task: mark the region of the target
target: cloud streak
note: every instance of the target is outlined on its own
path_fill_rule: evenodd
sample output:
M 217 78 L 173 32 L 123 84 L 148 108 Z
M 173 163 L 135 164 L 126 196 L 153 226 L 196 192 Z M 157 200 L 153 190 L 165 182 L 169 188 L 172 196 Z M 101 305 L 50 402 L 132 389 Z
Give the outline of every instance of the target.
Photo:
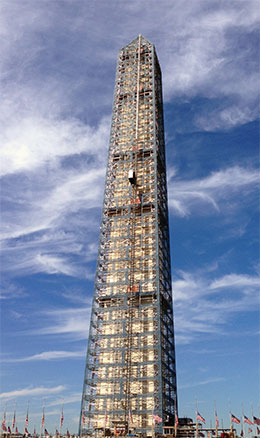
M 80 351 L 48 351 L 22 358 L 10 359 L 4 360 L 7 362 L 19 362 L 38 361 L 48 361 L 53 360 L 68 359 L 72 359 L 85 357 L 86 353 L 84 349 Z
M 176 335 L 177 343 L 184 344 L 191 342 L 202 336 L 213 334 L 224 335 L 223 327 L 239 312 L 254 312 L 259 306 L 259 291 L 260 277 L 233 273 L 213 279 L 208 278 L 206 272 L 191 273 L 187 272 L 179 271 L 178 276 L 173 282 L 174 307 Z
M 72 308 L 62 309 L 58 309 L 50 311 L 43 311 L 42 314 L 45 317 L 41 320 L 44 322 L 42 327 L 30 330 L 30 335 L 61 335 L 69 337 L 71 339 L 81 340 L 82 339 L 87 339 L 88 335 L 91 310 L 90 304 L 88 307 Z
M 59 392 L 61 392 L 65 390 L 65 386 L 61 385 L 54 387 L 51 388 L 45 387 L 26 388 L 3 393 L 0 394 L 0 398 L 3 399 L 8 399 L 29 396 L 33 397 L 34 396 L 55 394 Z
M 233 207 L 241 208 L 241 195 L 247 196 L 258 189 L 260 180 L 258 169 L 250 168 L 244 168 L 235 166 L 226 169 L 213 172 L 210 175 L 200 179 L 180 180 L 178 177 L 169 181 L 169 207 L 173 209 L 176 214 L 183 217 L 195 212 L 201 214 L 211 214 L 215 212 L 223 212 L 226 202 L 232 199 L 233 203 Z M 208 210 L 207 205 L 211 205 L 212 209 Z
M 226 380 L 225 378 L 221 377 L 216 377 L 212 378 L 209 378 L 201 381 L 190 383 L 179 385 L 179 389 L 185 389 L 193 387 L 206 385 L 214 383 L 222 382 Z
M 91 157 L 103 159 L 103 154 L 108 142 L 109 129 L 110 121 L 107 117 L 102 119 L 98 127 L 91 127 L 80 121 L 75 119 L 70 119 L 66 120 L 39 118 L 35 118 L 21 120 L 16 122 L 16 126 L 10 126 L 0 140 L 1 144 L 3 145 L 1 162 L 2 166 L 1 175 L 6 175 L 10 173 L 25 172 L 31 172 L 43 166 L 55 167 L 60 159 L 65 157 L 78 156 L 83 153 L 87 155 L 89 160 Z

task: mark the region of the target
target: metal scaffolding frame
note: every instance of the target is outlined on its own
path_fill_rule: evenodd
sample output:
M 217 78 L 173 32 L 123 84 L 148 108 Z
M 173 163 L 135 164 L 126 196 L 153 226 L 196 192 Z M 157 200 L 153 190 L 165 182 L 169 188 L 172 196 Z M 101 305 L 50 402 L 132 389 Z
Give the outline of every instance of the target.
M 176 401 L 176 378 L 169 239 L 163 116 L 160 68 L 154 46 L 140 35 L 120 51 L 118 59 L 110 140 L 96 276 L 80 417 L 80 435 L 101 436 L 108 430 L 116 435 L 128 435 L 130 431 L 147 436 L 162 434 L 163 423 L 174 420 Z M 153 424 L 153 415 L 161 417 L 163 422 Z

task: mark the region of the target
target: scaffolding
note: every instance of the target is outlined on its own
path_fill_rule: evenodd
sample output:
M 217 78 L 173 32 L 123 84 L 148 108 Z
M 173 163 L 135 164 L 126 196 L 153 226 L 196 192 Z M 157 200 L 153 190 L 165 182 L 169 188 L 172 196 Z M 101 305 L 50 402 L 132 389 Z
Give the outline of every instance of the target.
M 138 434 L 146 437 L 161 434 L 165 419 L 174 421 L 176 402 L 176 378 L 169 241 L 164 135 L 160 68 L 154 46 L 141 35 L 120 51 L 118 60 L 109 151 L 98 257 L 82 399 L 79 431 L 81 436 L 127 435 Z M 153 415 L 159 416 L 163 422 L 154 423 Z

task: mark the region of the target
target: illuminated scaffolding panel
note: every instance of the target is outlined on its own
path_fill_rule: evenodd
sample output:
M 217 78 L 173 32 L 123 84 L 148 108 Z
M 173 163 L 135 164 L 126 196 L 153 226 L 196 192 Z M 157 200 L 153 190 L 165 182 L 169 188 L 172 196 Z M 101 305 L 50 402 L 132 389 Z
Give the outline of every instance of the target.
M 141 35 L 120 51 L 117 68 L 112 121 L 99 249 L 86 364 L 80 419 L 80 435 L 103 436 L 105 432 L 125 436 L 132 432 L 148 436 L 162 434 L 162 428 L 165 422 L 173 423 L 176 403 L 176 379 L 169 240 L 163 116 L 160 68 L 154 46 Z M 162 422 L 153 422 L 154 414 L 161 418 Z

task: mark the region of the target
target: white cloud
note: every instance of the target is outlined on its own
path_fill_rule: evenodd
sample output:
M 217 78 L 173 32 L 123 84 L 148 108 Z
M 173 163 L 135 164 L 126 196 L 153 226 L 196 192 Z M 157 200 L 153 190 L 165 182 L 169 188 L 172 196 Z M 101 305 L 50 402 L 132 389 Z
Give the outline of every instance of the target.
M 179 389 L 184 389 L 192 387 L 207 385 L 213 383 L 222 382 L 226 380 L 224 377 L 216 377 L 212 378 L 208 378 L 204 380 L 201 381 L 184 384 L 178 386 Z
M 60 398 L 55 400 L 48 403 L 47 406 L 56 406 L 56 405 L 60 406 L 61 404 L 65 404 L 76 403 L 80 402 L 82 398 L 82 394 L 81 392 L 77 392 L 79 393 L 68 394 L 63 397 L 62 400 Z
M 22 297 L 23 297 L 29 294 L 23 289 L 25 288 L 20 287 L 13 283 L 7 282 L 3 282 L 2 286 L 1 284 L 0 299 L 4 300 L 5 299 L 10 299 Z M 19 313 L 18 314 L 17 312 L 16 317 L 18 317 Z
M 0 398 L 5 399 L 22 397 L 29 396 L 34 396 L 45 395 L 54 394 L 60 392 L 62 392 L 65 388 L 65 386 L 61 385 L 58 386 L 50 388 L 46 387 L 38 387 L 32 388 L 30 387 L 22 389 L 16 390 L 11 391 L 3 393 L 0 394 Z
M 46 361 L 64 359 L 78 358 L 85 357 L 86 353 L 84 349 L 80 351 L 48 351 L 22 358 L 12 359 L 8 359 L 5 361 L 10 362 L 19 362 L 38 361 Z
M 71 289 L 66 289 L 65 292 L 62 292 L 62 297 L 71 302 L 73 302 L 73 304 L 78 303 L 78 304 L 91 305 L 92 301 L 92 299 L 88 296 L 86 296 L 86 290 L 82 291 L 76 288 L 69 288 Z
M 96 221 L 100 219 L 98 209 L 101 207 L 104 183 L 105 165 L 107 151 L 108 133 L 103 133 L 107 126 L 101 123 L 98 129 L 92 131 L 90 136 L 81 138 L 80 142 L 86 146 L 85 153 L 77 158 L 77 162 L 73 164 L 75 150 L 72 131 L 68 148 L 66 145 L 66 157 L 73 161 L 64 167 L 60 161 L 59 152 L 50 154 L 48 164 L 39 152 L 35 161 L 27 163 L 31 171 L 26 175 L 15 176 L 11 185 L 3 183 L 3 197 L 7 203 L 8 208 L 2 213 L 2 247 L 6 254 L 3 265 L 3 270 L 25 273 L 45 272 L 50 274 L 59 273 L 75 276 L 92 277 L 93 273 L 82 266 L 82 262 L 70 260 L 72 254 L 83 256 L 84 261 L 90 261 L 95 258 L 96 244 Z M 62 143 L 62 133 L 60 139 L 49 138 L 53 148 L 57 146 L 55 141 Z M 80 238 L 82 231 L 89 236 L 88 240 Z M 45 148 L 43 142 L 39 147 L 40 151 Z M 14 158 L 17 153 L 13 152 Z
M 1 134 L 0 141 L 2 148 L 1 157 L 2 175 L 24 171 L 32 171 L 41 166 L 48 165 L 54 166 L 59 158 L 85 153 L 90 157 L 96 157 L 100 154 L 101 162 L 103 153 L 106 149 L 108 143 L 110 119 L 104 117 L 97 128 L 91 127 L 80 121 L 75 119 L 59 120 L 48 119 L 36 116 L 20 120 L 15 120 L 15 124 L 10 124 L 5 132 Z
M 248 275 L 236 274 L 228 274 L 230 275 L 226 275 L 219 279 L 213 281 L 210 286 L 211 289 L 230 288 L 243 288 L 245 291 L 245 288 L 250 287 L 260 287 L 260 277 L 258 276 L 253 277 Z
M 195 122 L 200 129 L 208 131 L 223 129 L 229 129 L 237 125 L 244 124 L 257 118 L 257 105 L 259 92 L 258 85 L 257 55 L 255 51 L 258 38 L 256 32 L 259 22 L 259 9 L 256 1 L 251 1 L 246 4 L 242 2 L 229 2 L 224 6 L 212 1 L 210 8 L 205 8 L 203 2 L 186 2 L 184 9 L 182 1 L 177 1 L 167 12 L 168 16 L 167 24 L 163 26 L 160 32 L 164 37 L 163 50 L 159 53 L 161 61 L 164 81 L 165 99 L 169 101 L 176 96 L 186 96 L 189 100 L 196 96 L 205 97 L 209 99 L 222 99 L 221 105 L 215 104 L 214 108 L 210 107 L 195 116 Z M 168 28 L 174 23 L 173 29 Z
M 260 277 L 233 273 L 213 279 L 208 277 L 208 272 L 202 272 L 192 273 L 179 271 L 177 279 L 173 281 L 174 308 L 176 336 L 177 343 L 184 344 L 195 340 L 199 336 L 207 334 L 220 334 L 224 335 L 223 327 L 236 313 L 241 312 L 255 311 L 259 305 L 259 285 Z
M 173 208 L 176 214 L 180 216 L 188 216 L 193 210 L 200 214 L 206 212 L 212 215 L 212 211 L 207 208 L 202 209 L 202 206 L 209 204 L 213 207 L 213 211 L 221 212 L 226 212 L 225 207 L 225 202 L 232 199 L 234 205 L 241 208 L 241 195 L 244 191 L 245 195 L 256 190 L 259 184 L 260 179 L 257 169 L 234 166 L 226 169 L 213 172 L 208 176 L 200 179 L 185 180 L 183 181 L 179 179 L 169 181 L 169 207 Z M 230 205 L 228 212 L 231 212 Z
M 46 311 L 42 312 L 44 317 L 43 321 L 43 326 L 40 328 L 30 330 L 30 334 L 41 335 L 65 335 L 70 338 L 79 340 L 82 339 L 87 339 L 88 335 L 90 319 L 91 311 L 90 305 L 87 307 L 76 308 L 58 309 L 50 311 Z
M 245 124 L 254 120 L 257 118 L 257 108 L 254 109 L 249 107 L 232 105 L 222 110 L 214 110 L 209 114 L 201 114 L 195 117 L 195 121 L 197 126 L 201 129 L 207 131 L 213 131 L 223 129 L 230 129 L 237 125 Z
M 72 276 L 79 276 L 83 275 L 82 270 L 74 264 L 74 267 L 69 258 L 66 259 L 65 257 L 49 255 L 50 254 L 37 254 L 34 261 L 35 268 L 36 272 L 44 272 L 48 274 L 58 274 L 56 273 Z

